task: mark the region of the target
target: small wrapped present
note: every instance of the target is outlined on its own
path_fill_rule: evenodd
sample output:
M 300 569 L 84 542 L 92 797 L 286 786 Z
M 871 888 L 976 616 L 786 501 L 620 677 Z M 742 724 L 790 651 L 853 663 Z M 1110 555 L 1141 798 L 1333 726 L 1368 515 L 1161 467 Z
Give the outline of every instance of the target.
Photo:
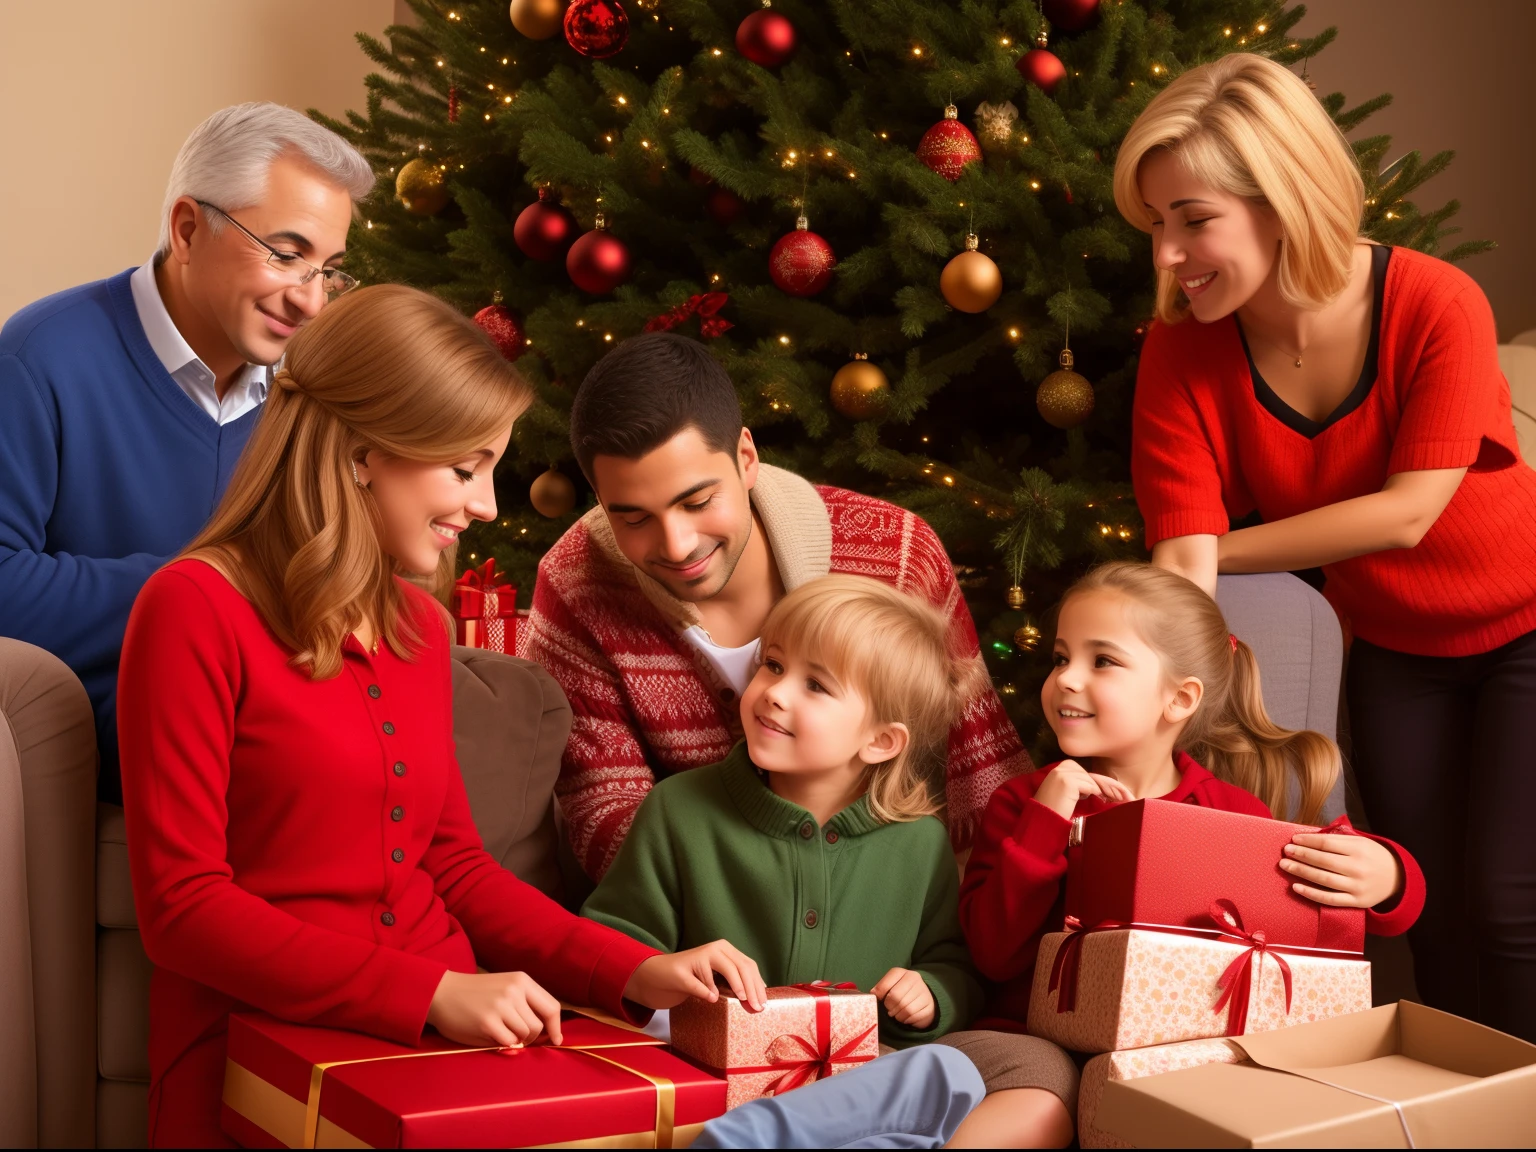
M 705 1123 L 725 1110 L 725 1083 L 669 1051 L 660 1041 L 629 1028 L 567 1012 L 561 1047 L 541 1043 L 517 1049 L 467 1049 L 432 1035 L 418 1049 L 350 1032 L 292 1024 L 258 1014 L 231 1015 L 221 1120 L 225 1133 L 246 1147 L 509 1147 L 564 1144 L 659 1148 L 686 1147 Z
M 713 1004 L 691 999 L 671 1011 L 671 1045 L 718 1076 L 726 1078 L 728 1109 L 764 1096 L 771 1096 L 866 1063 L 879 1055 L 877 1005 L 873 995 L 859 992 L 853 984 L 817 983 L 769 988 L 765 1010 L 754 1014 L 735 998 L 724 994 Z
M 1276 947 L 1268 944 L 1262 931 L 1247 931 L 1235 908 L 1223 900 L 1209 911 L 1220 927 L 1207 930 L 1154 931 L 1114 926 L 1072 931 L 1047 935 L 1040 946 L 1028 1015 L 1028 1031 L 1074 1051 L 1096 1053 L 1266 1031 L 1364 1010 L 1371 1006 L 1371 966 L 1360 954 Z
M 1237 1063 L 1247 1058 L 1235 1042 L 1225 1039 L 1205 1039 L 1102 1054 L 1094 1057 L 1082 1069 L 1078 1099 L 1078 1141 L 1081 1148 L 1129 1148 L 1131 1144 L 1097 1127 L 1095 1117 L 1107 1083 L 1161 1074 L 1213 1063 Z
M 1292 888 L 1293 878 L 1279 868 L 1283 847 L 1298 833 L 1351 831 L 1342 818 L 1323 829 L 1156 799 L 1120 804 L 1103 812 L 1074 820 L 1069 842 L 1069 868 L 1065 901 L 1065 913 L 1088 925 L 1109 921 L 1153 927 L 1205 927 L 1211 902 L 1223 898 L 1234 900 L 1253 923 L 1262 924 L 1270 944 L 1359 952 L 1364 949 L 1364 909 L 1330 907 L 1302 898 Z
M 467 570 L 454 585 L 452 600 L 452 613 L 456 622 L 456 640 L 457 644 L 515 655 L 517 634 L 516 588 L 509 585 L 504 574 L 495 572 L 495 558 L 488 558 L 480 567 Z

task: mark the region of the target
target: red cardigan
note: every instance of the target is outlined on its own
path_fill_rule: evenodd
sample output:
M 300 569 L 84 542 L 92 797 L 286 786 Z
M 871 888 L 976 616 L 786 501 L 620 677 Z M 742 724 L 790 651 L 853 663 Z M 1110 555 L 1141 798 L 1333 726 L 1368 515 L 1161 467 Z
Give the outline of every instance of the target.
M 406 613 L 422 636 L 419 656 L 403 661 L 385 645 L 372 657 L 349 638 L 340 676 L 317 682 L 289 665 L 291 651 L 278 643 L 251 605 L 213 567 L 180 560 L 150 578 L 131 611 L 121 662 L 119 721 L 129 851 L 140 932 L 154 971 L 150 1013 L 151 1137 L 155 1143 L 221 1143 L 218 1122 L 226 1016 L 248 1006 L 297 1022 L 352 1029 L 411 1045 L 420 1039 L 434 993 L 445 971 L 524 970 L 561 999 L 622 1013 L 622 991 L 636 967 L 655 952 L 619 933 L 573 915 L 505 870 L 482 848 L 454 756 L 449 639 L 428 596 L 402 582 Z
M 976 966 L 995 986 L 986 1018 L 974 1027 L 1016 1031 L 1025 1026 L 1038 949 L 1043 936 L 1063 926 L 1067 839 L 1072 824 L 1032 798 L 1056 763 L 1010 781 L 995 792 L 987 808 L 961 886 L 959 916 Z M 1267 805 L 1245 790 L 1216 778 L 1184 752 L 1177 752 L 1180 784 L 1161 799 L 1271 819 Z M 1376 935 L 1395 935 L 1407 930 L 1419 917 L 1426 893 L 1422 873 L 1412 855 L 1390 840 L 1361 832 L 1394 851 L 1404 871 L 1404 890 L 1389 911 L 1366 910 L 1367 930 Z M 1081 798 L 1073 815 L 1088 816 L 1112 806 L 1101 797 Z
M 1309 439 L 1259 402 L 1235 319 L 1153 326 L 1142 351 L 1134 401 L 1132 475 L 1149 547 L 1174 536 L 1227 533 L 1230 519 L 1258 511 L 1267 523 L 1380 490 L 1390 476 L 1403 471 L 1470 467 L 1451 502 L 1415 548 L 1380 551 L 1326 566 L 1327 594 L 1357 637 L 1398 652 L 1455 657 L 1492 650 L 1536 628 L 1536 473 L 1519 456 L 1508 385 L 1498 367 L 1494 319 L 1483 293 L 1466 274 L 1438 259 L 1397 247 L 1390 254 L 1381 306 L 1377 374 L 1367 393 L 1344 402 L 1342 415 Z

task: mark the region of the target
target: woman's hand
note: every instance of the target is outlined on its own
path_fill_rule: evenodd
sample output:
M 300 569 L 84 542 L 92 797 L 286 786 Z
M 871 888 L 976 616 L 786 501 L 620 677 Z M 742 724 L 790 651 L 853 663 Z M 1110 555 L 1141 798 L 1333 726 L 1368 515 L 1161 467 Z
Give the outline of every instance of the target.
M 766 986 L 754 961 L 724 939 L 677 953 L 653 956 L 640 964 L 625 987 L 625 997 L 652 1009 L 670 1009 L 691 996 L 713 1003 L 720 997 L 714 983 L 715 972 L 724 978 L 733 995 L 752 1011 L 761 1011 L 766 1001 Z
M 1286 845 L 1280 867 L 1298 880 L 1291 886 L 1301 896 L 1319 903 L 1339 907 L 1372 908 L 1402 892 L 1404 880 L 1401 865 L 1391 851 L 1376 841 L 1360 835 L 1304 833 L 1294 836 L 1291 844 Z
M 557 1000 L 523 972 L 466 974 L 450 971 L 444 974 L 429 1008 L 427 1022 L 447 1039 L 471 1047 L 521 1047 L 545 1033 L 555 1046 L 561 1043 L 560 1006 Z
M 1035 800 L 1069 821 L 1073 818 L 1079 800 L 1085 796 L 1098 796 L 1115 803 L 1132 800 L 1133 796 L 1127 788 L 1110 777 L 1088 772 L 1074 760 L 1064 760 L 1049 773 L 1034 796 Z
M 936 1006 L 931 990 L 918 972 L 902 968 L 891 968 L 871 990 L 872 994 L 884 1004 L 890 1017 L 897 1022 L 918 1031 L 926 1030 L 933 1025 L 936 1014 Z

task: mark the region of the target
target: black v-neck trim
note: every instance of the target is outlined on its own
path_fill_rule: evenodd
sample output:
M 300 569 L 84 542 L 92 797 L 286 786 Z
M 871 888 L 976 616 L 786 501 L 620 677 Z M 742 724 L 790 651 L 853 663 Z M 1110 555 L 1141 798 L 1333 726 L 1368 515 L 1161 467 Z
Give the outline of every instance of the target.
M 1377 377 L 1385 281 L 1392 248 L 1386 245 L 1376 245 L 1371 252 L 1373 288 L 1372 319 L 1370 339 L 1359 379 L 1350 394 L 1320 423 L 1295 410 L 1277 395 L 1258 370 L 1240 321 L 1234 313 L 1233 317 L 1245 353 L 1257 401 L 1272 415 L 1292 430 L 1309 439 L 1314 438 L 1358 409 L 1366 400 L 1373 388 Z

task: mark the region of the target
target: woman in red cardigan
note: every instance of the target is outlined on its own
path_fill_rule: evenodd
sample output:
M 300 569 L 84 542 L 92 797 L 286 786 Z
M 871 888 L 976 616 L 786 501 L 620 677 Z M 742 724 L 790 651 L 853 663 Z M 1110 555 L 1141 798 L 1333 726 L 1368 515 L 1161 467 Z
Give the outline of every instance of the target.
M 1473 280 L 1438 259 L 1361 240 L 1363 186 L 1348 143 L 1304 84 L 1283 66 L 1239 53 L 1181 75 L 1151 102 L 1123 141 L 1115 172 L 1116 205 L 1130 222 L 1152 235 L 1159 315 L 1143 349 L 1134 405 L 1132 475 L 1154 560 L 1213 591 L 1217 574 L 1323 568 L 1327 594 L 1351 635 L 1348 692 L 1356 774 L 1372 825 L 1413 851 L 1426 875 L 1429 902 L 1411 935 L 1419 989 L 1429 1003 L 1536 1041 L 1536 844 L 1525 829 L 1536 802 L 1531 716 L 1536 715 L 1536 473 L 1519 458 L 1508 387 L 1499 370 L 1492 312 Z M 1229 522 L 1254 513 L 1262 522 L 1229 532 Z
M 148 581 L 131 614 L 122 660 L 120 727 L 129 852 L 141 933 L 154 968 L 150 1024 L 150 1140 L 157 1146 L 229 1145 L 219 1125 L 228 1013 L 244 1008 L 415 1044 L 428 1024 L 462 1044 L 517 1045 L 544 1035 L 559 1044 L 559 998 L 624 1014 L 676 1004 L 689 994 L 715 999 L 712 968 L 755 1003 L 762 989 L 753 963 L 723 943 L 668 957 L 568 912 L 503 869 L 481 846 L 454 755 L 448 637 L 440 608 L 401 576 L 451 579 L 454 540 L 471 522 L 496 516 L 492 473 L 530 392 L 479 329 L 443 302 L 410 288 L 365 287 L 331 305 L 295 339 L 224 500 L 187 553 Z

